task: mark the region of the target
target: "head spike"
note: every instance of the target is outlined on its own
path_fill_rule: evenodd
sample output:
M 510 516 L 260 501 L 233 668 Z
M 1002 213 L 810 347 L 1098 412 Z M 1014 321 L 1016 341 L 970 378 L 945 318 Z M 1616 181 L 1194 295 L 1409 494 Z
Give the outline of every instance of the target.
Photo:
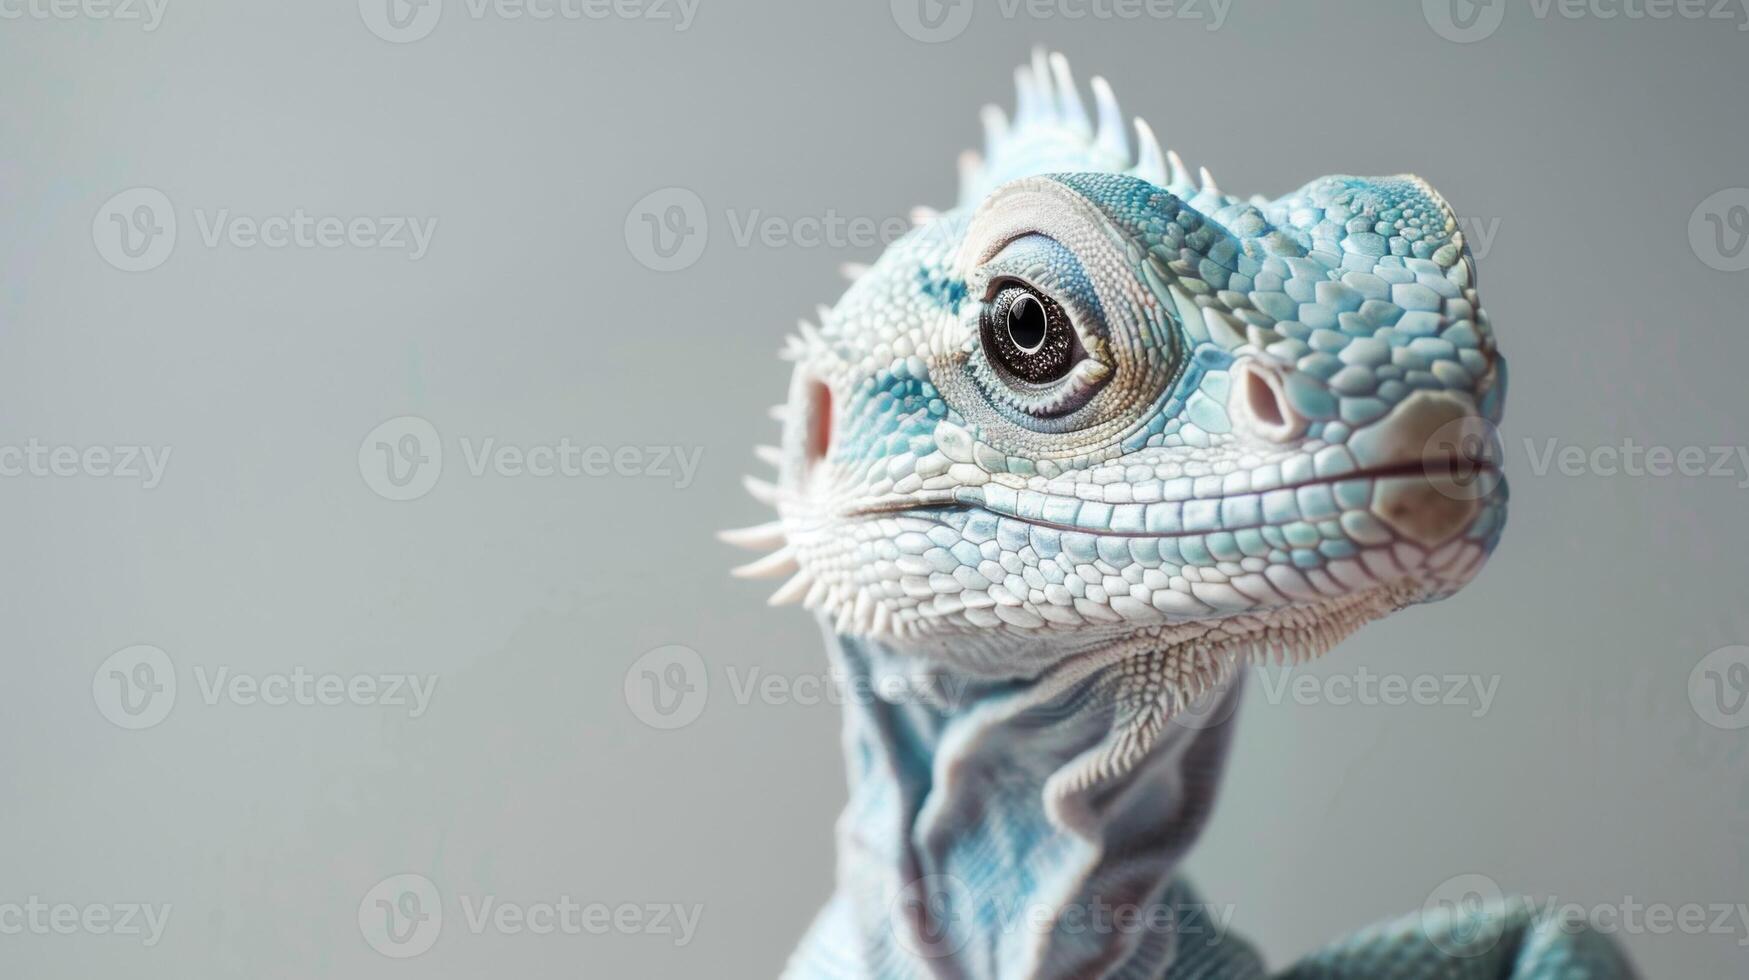
M 1202 167 L 1199 174 L 1201 187 L 1203 192 L 1218 198 L 1222 195 L 1214 177 L 1207 167 Z
M 1031 74 L 1038 97 L 1038 109 L 1048 121 L 1056 118 L 1056 97 L 1051 77 L 1046 49 L 1041 45 L 1033 48 L 1031 59 Z
M 1176 191 L 1181 189 L 1187 192 L 1193 189 L 1187 167 L 1181 157 L 1174 151 L 1168 150 L 1167 155 L 1167 160 L 1170 170 L 1168 186 Z
M 756 457 L 772 466 L 781 468 L 783 457 L 781 450 L 777 446 L 763 445 L 757 445 L 754 450 Z
M 1160 143 L 1149 125 L 1138 116 L 1134 121 L 1137 143 L 1137 161 L 1134 171 L 1135 175 L 1157 185 L 1163 185 L 1167 178 L 1167 172 L 1162 159 Z
M 985 142 L 985 157 L 994 156 L 999 147 L 1008 136 L 1009 124 L 1007 115 L 999 105 L 989 104 L 983 107 L 980 113 L 980 119 L 983 127 Z
M 841 275 L 849 281 L 854 282 L 865 276 L 871 267 L 866 263 L 847 262 L 840 265 L 839 270 Z
M 1014 77 L 1016 92 L 1016 106 L 1014 119 L 1017 126 L 1022 126 L 1036 121 L 1039 115 L 1039 105 L 1041 98 L 1029 68 L 1022 66 L 1015 70 Z
M 1065 125 L 1080 132 L 1092 132 L 1086 109 L 1074 80 L 1067 58 L 1061 52 L 1050 55 L 1049 62 L 1056 89 L 1056 105 L 1058 113 Z
M 1120 107 L 1108 82 L 1102 76 L 1094 76 L 1091 80 L 1098 120 L 1096 141 L 1104 152 L 1125 163 L 1130 160 L 1130 149 Z
M 962 199 L 969 197 L 980 180 L 982 172 L 982 158 L 978 152 L 973 150 L 966 150 L 961 153 L 957 161 L 960 193 Z
M 914 226 L 920 227 L 931 223 L 940 215 L 937 210 L 924 206 L 917 206 L 910 211 L 910 219 Z

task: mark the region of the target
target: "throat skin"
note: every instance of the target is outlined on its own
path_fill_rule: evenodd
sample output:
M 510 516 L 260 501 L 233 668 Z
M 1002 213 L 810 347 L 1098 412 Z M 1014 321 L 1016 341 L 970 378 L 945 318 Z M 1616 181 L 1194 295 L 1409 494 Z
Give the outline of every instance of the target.
M 871 639 L 841 636 L 823 629 L 832 666 L 861 697 L 847 699 L 843 733 L 850 796 L 837 828 L 838 863 L 835 893 L 789 964 L 785 977 L 1159 977 L 1184 947 L 1218 941 L 1226 923 L 1175 881 L 1180 863 L 1208 820 L 1228 753 L 1239 684 L 1231 681 L 1208 694 L 1208 724 L 1177 722 L 1153 727 L 1144 745 L 1133 744 L 1139 716 L 1156 710 L 1124 696 L 1123 670 L 1112 663 L 1133 650 L 1095 650 L 1032 678 L 992 680 L 944 670 Z M 1126 747 L 1123 767 L 1091 764 L 1112 756 L 1114 743 Z

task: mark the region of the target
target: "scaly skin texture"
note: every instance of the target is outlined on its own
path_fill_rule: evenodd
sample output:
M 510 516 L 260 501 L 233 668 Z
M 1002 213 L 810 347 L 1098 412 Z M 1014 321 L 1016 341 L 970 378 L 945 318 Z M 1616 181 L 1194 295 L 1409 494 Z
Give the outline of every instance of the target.
M 1506 371 L 1476 292 L 1476 271 L 1451 208 L 1419 177 L 1324 177 L 1279 200 L 1238 199 L 1189 174 L 1138 119 L 1134 155 L 1111 91 L 1096 78 L 1091 118 L 1062 59 L 1039 56 L 1019 73 L 1016 119 L 986 108 L 987 151 L 962 159 L 962 201 L 895 244 L 784 351 L 795 363 L 774 484 L 749 483 L 780 519 L 724 537 L 774 552 L 737 573 L 786 579 L 773 598 L 818 611 L 836 667 L 884 694 L 848 711 L 851 801 L 840 827 L 839 891 L 790 967 L 794 976 L 1151 976 L 1198 961 L 1228 976 L 1257 976 L 1256 958 L 1236 942 L 1192 948 L 1173 924 L 1128 936 L 1064 936 L 1066 916 L 1115 897 L 1142 907 L 1176 907 L 1185 892 L 1171 874 L 1207 814 L 1226 745 L 1225 726 L 1173 724 L 1199 696 L 1231 708 L 1235 664 L 1269 657 L 1297 661 L 1321 654 L 1370 619 L 1455 593 L 1477 573 L 1503 529 L 1507 491 L 1486 449 L 1503 407 Z M 1036 355 L 1005 310 L 1017 287 L 1048 302 L 1057 317 Z M 1042 907 L 1045 928 L 1020 926 L 994 908 Z M 1069 369 L 1030 379 L 1027 358 L 1059 358 Z

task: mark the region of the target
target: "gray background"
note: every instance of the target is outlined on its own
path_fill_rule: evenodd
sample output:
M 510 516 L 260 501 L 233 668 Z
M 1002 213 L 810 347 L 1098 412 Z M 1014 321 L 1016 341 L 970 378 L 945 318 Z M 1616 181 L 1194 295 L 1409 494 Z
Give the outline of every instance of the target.
M 1326 172 L 1422 173 L 1495 239 L 1481 259 L 1482 291 L 1514 370 L 1505 440 L 1515 499 L 1509 532 L 1487 572 L 1457 599 L 1373 625 L 1307 672 L 1316 677 L 1479 675 L 1499 682 L 1493 704 L 1340 704 L 1249 689 L 1230 779 L 1191 872 L 1276 965 L 1373 919 L 1419 909 L 1453 875 L 1482 874 L 1505 890 L 1594 907 L 1749 903 L 1749 733 L 1711 725 L 1689 695 L 1689 674 L 1709 651 L 1749 641 L 1745 467 L 1702 478 L 1536 472 L 1534 446 L 1739 446 L 1749 273 L 1713 269 L 1688 234 L 1701 201 L 1749 182 L 1749 38 L 1736 21 L 1572 17 L 1515 4 L 1492 37 L 1458 44 L 1434 32 L 1419 3 L 1236 1 L 1215 31 L 1207 5 L 1134 20 L 1010 17 L 985 0 L 964 32 L 937 44 L 908 37 L 886 3 L 705 3 L 694 21 L 476 19 L 456 0 L 428 38 L 400 45 L 373 35 L 353 2 L 170 3 L 159 28 L 92 17 L 0 19 L 0 445 L 171 447 L 162 485 L 92 475 L 1 478 L 0 903 L 170 904 L 161 943 L 114 935 L 0 934 L 0 974 L 31 977 L 773 976 L 831 885 L 831 825 L 844 796 L 834 704 L 802 703 L 824 667 L 814 624 L 724 573 L 738 558 L 708 532 L 762 519 L 738 486 L 788 377 L 773 353 L 794 319 L 842 289 L 835 268 L 879 247 L 739 244 L 729 216 L 892 218 L 953 200 L 955 153 L 977 142 L 977 106 L 1011 99 L 1008 74 L 1036 41 L 1059 47 L 1231 191 L 1277 195 Z M 427 256 L 377 249 L 207 247 L 196 222 L 224 207 L 234 215 L 411 215 L 440 221 Z M 459 440 L 681 447 L 703 461 L 691 485 L 661 475 L 535 478 L 469 474 Z M 700 905 L 697 934 L 527 935 L 469 931 L 460 898 Z M 203 699 L 196 671 L 264 677 L 297 669 L 346 677 L 414 673 L 439 678 L 428 713 L 382 704 L 264 706 Z M 437 944 L 415 959 L 386 959 L 365 941 L 357 909 L 376 882 L 404 871 L 428 876 L 447 913 Z M 421 499 L 397 503 L 372 492 L 359 444 L 381 421 L 410 414 L 442 433 L 443 477 Z M 180 226 L 174 253 L 151 272 L 113 269 L 92 224 L 113 194 L 142 185 L 167 194 Z M 144 731 L 113 725 L 93 679 L 108 656 L 136 643 L 163 649 L 179 684 L 169 717 Z M 641 197 L 674 186 L 699 195 L 709 242 L 685 270 L 652 272 L 624 226 Z M 660 731 L 624 692 L 644 652 L 675 643 L 699 652 L 709 695 L 691 725 Z M 1623 937 L 1650 977 L 1743 975 L 1749 925 Z M 738 700 L 734 687 L 757 668 L 799 694 Z

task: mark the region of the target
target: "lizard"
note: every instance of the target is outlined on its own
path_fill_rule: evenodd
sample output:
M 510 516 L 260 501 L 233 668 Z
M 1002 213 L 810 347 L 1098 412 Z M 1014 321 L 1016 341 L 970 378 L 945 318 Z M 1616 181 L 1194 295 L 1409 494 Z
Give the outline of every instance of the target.
M 818 617 L 834 672 L 870 695 L 846 701 L 844 739 L 850 797 L 837 826 L 837 887 L 790 960 L 786 977 L 1264 977 L 1264 963 L 1179 876 L 1177 867 L 1207 821 L 1228 749 L 1240 665 L 1310 661 L 1373 619 L 1453 595 L 1477 575 L 1503 533 L 1508 493 L 1492 440 L 1503 413 L 1508 371 L 1479 300 L 1476 262 L 1450 205 L 1422 178 L 1325 176 L 1277 200 L 1227 195 L 1205 168 L 1195 177 L 1139 117 L 1127 126 L 1109 83 L 1093 77 L 1091 110 L 1064 57 L 1039 51 L 1015 73 L 1016 111 L 983 108 L 984 150 L 961 155 L 958 204 L 914 213 L 915 227 L 867 267 L 847 267 L 848 290 L 787 338 L 780 354 L 793 364 L 779 445 L 759 448 L 778 478 L 745 482 L 777 519 L 720 535 L 728 543 L 769 552 L 735 574 L 781 581 L 770 602 L 802 605 Z M 1600 935 L 1516 900 L 1438 905 L 1311 954 L 1287 977 L 1615 977 L 1630 973 L 1622 954 Z

